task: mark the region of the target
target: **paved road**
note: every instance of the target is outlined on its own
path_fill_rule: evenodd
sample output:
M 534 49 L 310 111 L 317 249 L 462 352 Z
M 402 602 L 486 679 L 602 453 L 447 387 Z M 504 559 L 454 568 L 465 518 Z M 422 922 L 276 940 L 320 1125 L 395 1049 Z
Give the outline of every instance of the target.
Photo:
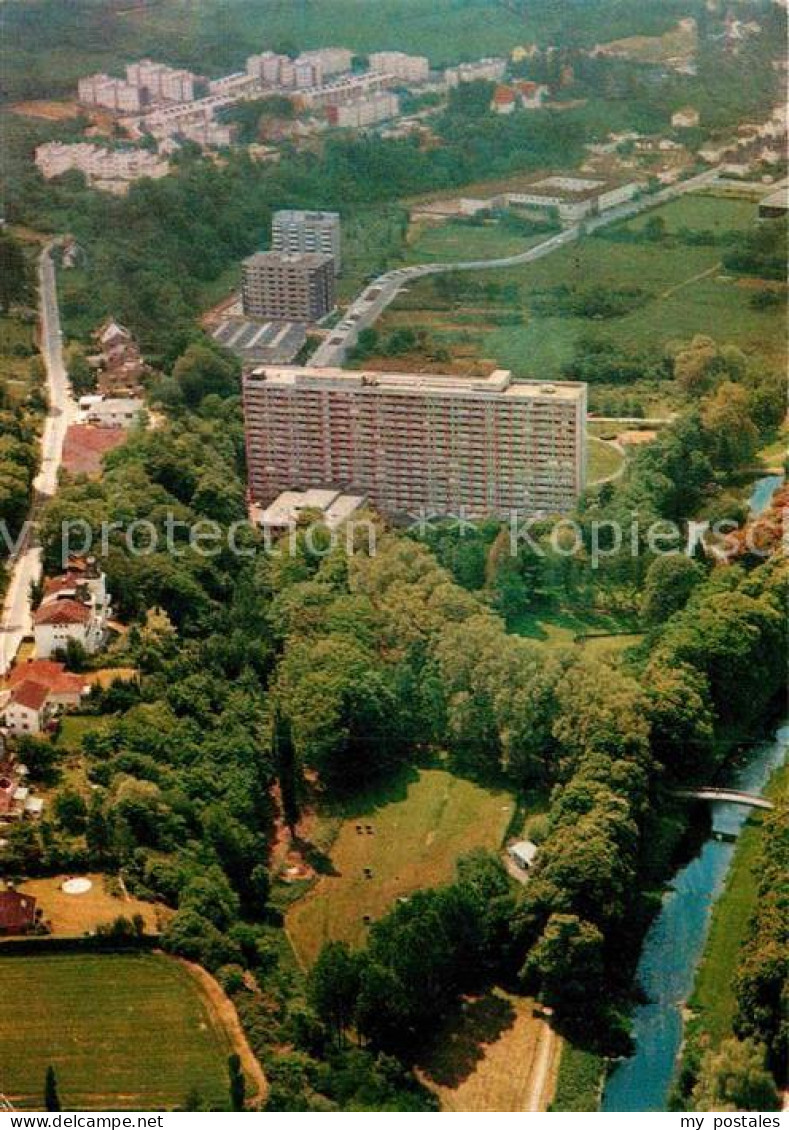
M 341 366 L 349 350 L 355 344 L 360 330 L 371 326 L 407 283 L 425 276 L 456 271 L 470 271 L 505 268 L 533 262 L 578 239 L 582 234 L 592 232 L 607 225 L 661 205 L 686 193 L 714 183 L 719 173 L 719 168 L 712 168 L 693 178 L 665 188 L 646 197 L 617 206 L 600 215 L 568 228 L 521 253 L 501 258 L 450 263 L 435 263 L 398 268 L 380 275 L 368 285 L 349 307 L 344 317 L 315 351 L 308 363 L 310 367 Z
M 61 328 L 57 298 L 55 272 L 50 245 L 40 255 L 39 270 L 40 351 L 46 367 L 49 405 L 41 440 L 41 459 L 39 472 L 34 482 L 34 502 L 25 536 L 9 564 L 11 575 L 0 618 L 0 675 L 4 674 L 10 666 L 23 638 L 31 632 L 32 626 L 29 595 L 31 583 L 41 576 L 41 554 L 36 535 L 36 515 L 39 504 L 56 492 L 66 428 L 76 418 L 76 407 L 68 381 L 63 357 Z

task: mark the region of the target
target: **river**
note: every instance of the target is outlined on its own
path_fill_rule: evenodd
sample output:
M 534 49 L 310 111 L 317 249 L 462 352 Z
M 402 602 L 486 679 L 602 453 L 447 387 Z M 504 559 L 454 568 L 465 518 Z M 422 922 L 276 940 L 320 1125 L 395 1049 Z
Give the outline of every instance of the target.
M 678 871 L 645 938 L 637 970 L 637 980 L 647 1000 L 635 1009 L 633 1017 L 634 1056 L 620 1062 L 607 1080 L 601 1110 L 608 1112 L 665 1111 L 683 1036 L 683 1006 L 691 992 L 707 938 L 712 908 L 723 888 L 736 846 L 732 839 L 716 838 L 719 833 L 735 838 L 749 816 L 750 809 L 729 803 L 716 802 L 712 806 L 712 832 L 697 856 Z M 789 721 L 778 729 L 773 739 L 760 745 L 747 763 L 731 773 L 727 786 L 759 794 L 773 773 L 786 759 L 789 742 Z M 749 503 L 752 516 L 764 512 L 784 476 L 772 475 L 755 482 Z
M 712 806 L 712 835 L 704 844 L 699 854 L 677 873 L 646 936 L 636 976 L 648 1000 L 636 1008 L 633 1017 L 634 1056 L 619 1063 L 607 1081 L 601 1110 L 608 1112 L 665 1111 L 683 1034 L 682 1008 L 693 987 L 696 971 L 705 946 L 713 903 L 722 890 L 736 846 L 733 841 L 715 838 L 717 833 L 735 837 L 750 815 L 750 809 L 729 803 L 715 802 Z M 789 745 L 789 721 L 778 729 L 773 739 L 760 745 L 747 763 L 732 774 L 728 786 L 748 792 L 760 793 L 774 771 L 785 762 Z

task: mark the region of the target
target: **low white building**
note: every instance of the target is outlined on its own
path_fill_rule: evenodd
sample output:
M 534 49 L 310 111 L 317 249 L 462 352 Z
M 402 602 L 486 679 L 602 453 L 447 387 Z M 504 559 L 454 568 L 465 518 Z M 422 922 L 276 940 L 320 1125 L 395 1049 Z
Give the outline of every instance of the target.
M 586 217 L 609 209 L 634 198 L 642 187 L 638 182 L 614 183 L 599 179 L 585 178 L 569 175 L 554 175 L 539 180 L 521 190 L 504 194 L 508 205 L 528 209 L 544 209 L 555 210 L 563 223 L 570 224 L 577 223 Z
M 693 107 L 685 107 L 673 113 L 671 117 L 671 127 L 677 129 L 686 129 L 697 128 L 700 123 L 700 115 L 698 110 Z
M 81 397 L 78 403 L 78 423 L 107 428 L 130 428 L 140 421 L 145 411 L 145 404 L 141 399 L 129 397 L 109 397 L 94 394 Z
M 284 491 L 265 509 L 253 506 L 250 516 L 252 522 L 271 534 L 281 534 L 293 529 L 312 517 L 330 530 L 338 528 L 364 505 L 365 496 L 345 494 L 333 489 L 312 488 L 304 491 Z
M 12 689 L 3 708 L 3 719 L 6 729 L 13 735 L 38 734 L 44 731 L 54 714 L 54 708 L 47 688 L 39 683 L 31 680 L 22 682 Z M 15 796 L 16 800 L 24 801 L 26 796 Z
M 453 67 L 446 68 L 444 72 L 444 81 L 446 86 L 450 88 L 456 87 L 462 83 L 481 80 L 497 82 L 503 78 L 507 67 L 507 62 L 504 58 L 490 57 L 471 62 L 463 63 Z
M 522 840 L 508 846 L 507 851 L 508 856 L 516 865 L 520 870 L 527 871 L 532 867 L 536 859 L 538 852 L 538 848 L 536 844 L 528 840 Z

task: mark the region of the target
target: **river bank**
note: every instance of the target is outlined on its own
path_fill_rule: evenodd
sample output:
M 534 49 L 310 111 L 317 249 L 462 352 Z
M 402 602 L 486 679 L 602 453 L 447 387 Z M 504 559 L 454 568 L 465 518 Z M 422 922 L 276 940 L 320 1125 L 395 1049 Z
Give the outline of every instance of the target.
M 757 907 L 760 864 L 763 859 L 765 844 L 761 814 L 753 814 L 739 836 L 724 890 L 714 905 L 709 934 L 688 1005 L 685 1034 L 671 1104 L 674 1109 L 683 1109 L 697 1077 L 699 1061 L 704 1050 L 717 1047 L 732 1034 L 737 1007 L 734 982 L 743 944 L 747 940 L 750 920 Z M 789 765 L 785 764 L 773 772 L 763 794 L 774 801 L 789 789 Z
M 736 840 L 750 818 L 748 807 L 718 801 L 712 805 L 712 833 L 694 858 L 677 872 L 645 937 L 636 978 L 646 1000 L 635 1009 L 633 1019 L 634 1056 L 617 1064 L 607 1081 L 602 1102 L 602 1111 L 666 1111 L 684 1031 L 684 1003 L 689 999 L 707 940 L 713 906 L 722 891 L 735 854 Z M 742 791 L 758 794 L 778 767 L 785 763 L 789 736 L 789 724 L 777 729 L 772 739 L 759 744 L 746 762 L 732 771 L 729 784 Z

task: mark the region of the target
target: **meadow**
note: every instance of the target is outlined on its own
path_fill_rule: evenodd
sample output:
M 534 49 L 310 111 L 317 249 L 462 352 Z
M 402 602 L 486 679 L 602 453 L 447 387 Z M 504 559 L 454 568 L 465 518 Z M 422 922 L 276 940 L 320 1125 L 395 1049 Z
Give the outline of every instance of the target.
M 558 1064 L 562 1046 L 545 1021 L 535 1014 L 533 1001 L 496 988 L 481 996 L 464 1000 L 442 1026 L 417 1066 L 418 1076 L 439 1098 L 443 1112 L 509 1112 L 545 1110 L 555 1087 Z
M 407 263 L 448 262 L 479 259 L 492 259 L 517 254 L 546 239 L 550 233 L 526 236 L 509 231 L 495 219 L 482 224 L 472 224 L 450 220 L 439 224 L 428 221 L 417 221 L 410 229 L 405 259 Z
M 230 1035 L 209 1004 L 203 990 L 186 967 L 173 959 L 154 954 L 120 955 L 44 954 L 31 957 L 0 957 L 3 981 L 3 1018 L 0 1024 L 0 1058 L 3 1092 L 17 1108 L 41 1109 L 45 1072 L 49 1065 L 55 1066 L 63 1109 L 136 1110 L 163 1110 L 182 1104 L 191 1091 L 211 1103 L 224 1104 L 227 1096 L 227 1057 L 233 1049 Z
M 374 922 L 400 898 L 418 890 L 453 880 L 457 858 L 478 846 L 495 851 L 500 847 L 516 806 L 510 794 L 481 787 L 441 769 L 430 768 L 407 773 L 392 787 L 380 795 L 370 795 L 345 815 L 329 854 L 327 872 L 305 896 L 291 906 L 286 917 L 286 928 L 300 962 L 307 966 L 313 963 L 325 941 L 340 939 L 358 946 L 364 939 L 367 928 L 365 916 Z
M 381 322 L 382 331 L 404 324 L 429 330 L 433 340 L 453 351 L 487 358 L 523 377 L 556 379 L 573 356 L 577 343 L 591 335 L 633 351 L 659 351 L 669 340 L 684 340 L 703 333 L 781 364 L 785 347 L 784 318 L 782 309 L 754 310 L 749 302 L 760 280 L 738 279 L 722 273 L 720 247 L 687 245 L 669 238 L 661 242 L 619 242 L 599 236 L 586 239 L 535 262 L 508 269 L 462 273 L 463 283 L 516 284 L 520 290 L 520 303 L 510 307 L 480 298 L 449 301 L 439 293 L 434 279 L 420 280 L 401 296 Z M 530 309 L 536 292 L 546 292 L 558 286 L 585 290 L 597 287 L 615 290 L 642 289 L 645 301 L 626 314 L 604 320 L 574 316 L 551 316 Z M 755 217 L 755 204 L 740 199 L 690 196 L 648 214 L 665 218 L 668 232 L 687 226 L 723 231 L 746 227 Z M 521 311 L 523 323 L 504 324 L 503 314 Z

